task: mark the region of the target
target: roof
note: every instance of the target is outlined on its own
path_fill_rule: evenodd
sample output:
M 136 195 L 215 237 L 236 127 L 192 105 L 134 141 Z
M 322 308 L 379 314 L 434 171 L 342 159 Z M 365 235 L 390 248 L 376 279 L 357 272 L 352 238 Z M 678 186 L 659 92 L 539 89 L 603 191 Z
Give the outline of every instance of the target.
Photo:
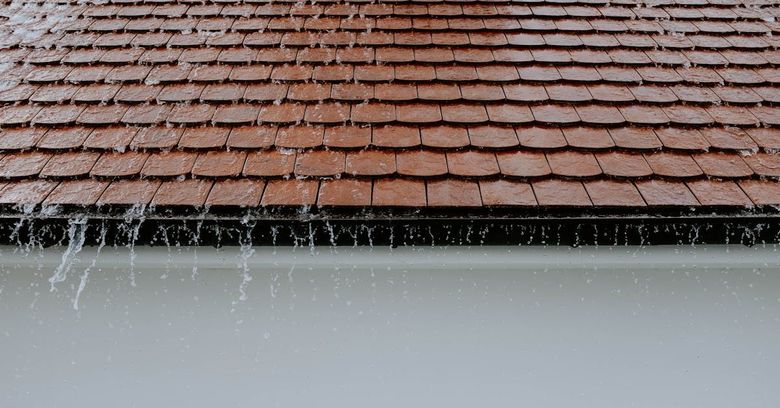
M 75 2 L 59 6 L 3 0 L 0 24 L 0 204 L 154 204 L 160 206 L 215 206 L 238 207 L 309 205 L 344 207 L 587 207 L 732 206 L 780 204 L 780 93 L 779 8 L 770 1 L 707 0 L 607 1 L 598 0 L 313 2 L 116 0 L 103 3 Z

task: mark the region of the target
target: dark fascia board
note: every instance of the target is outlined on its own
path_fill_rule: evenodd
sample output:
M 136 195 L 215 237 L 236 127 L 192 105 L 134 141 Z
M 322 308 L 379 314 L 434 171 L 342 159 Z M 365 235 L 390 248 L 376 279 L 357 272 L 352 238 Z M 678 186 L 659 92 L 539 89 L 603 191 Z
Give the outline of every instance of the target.
M 67 245 L 73 236 L 84 233 L 86 245 L 177 245 L 227 246 L 232 245 L 375 245 L 379 246 L 482 245 L 616 245 L 771 244 L 780 242 L 780 211 L 774 207 L 736 208 L 732 207 L 654 208 L 534 208 L 446 209 L 274 207 L 245 209 L 235 208 L 152 207 L 124 206 L 80 207 L 65 206 L 24 208 L 6 206 L 0 214 L 0 243 L 8 245 Z

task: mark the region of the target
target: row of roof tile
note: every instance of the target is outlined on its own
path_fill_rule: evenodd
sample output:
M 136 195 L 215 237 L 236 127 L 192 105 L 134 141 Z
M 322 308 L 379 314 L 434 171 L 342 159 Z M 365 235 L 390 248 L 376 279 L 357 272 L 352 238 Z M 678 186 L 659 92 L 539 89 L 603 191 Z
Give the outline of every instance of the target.
M 672 3 L 653 1 L 655 7 L 633 7 L 649 1 L 616 1 L 598 0 L 576 1 L 571 0 L 559 1 L 453 1 L 443 2 L 419 1 L 426 4 L 415 4 L 405 1 L 391 1 L 369 4 L 370 0 L 353 1 L 348 4 L 338 1 L 317 1 L 315 5 L 297 0 L 279 1 L 267 1 L 246 1 L 241 4 L 220 4 L 216 2 L 209 4 L 189 4 L 178 2 L 138 5 L 112 5 L 75 9 L 68 15 L 96 18 L 119 17 L 129 18 L 158 17 L 164 18 L 195 17 L 283 16 L 421 16 L 426 15 L 446 17 L 451 16 L 498 16 L 579 17 L 596 18 L 601 16 L 630 19 L 636 18 L 655 19 L 764 19 L 768 16 L 780 15 L 780 10 L 770 2 L 764 2 L 768 7 L 740 7 L 748 4 L 738 0 L 711 2 L 702 1 L 694 5 L 692 1 Z M 134 3 L 138 1 L 118 2 L 111 3 Z M 674 7 L 675 3 L 684 7 Z M 263 3 L 276 3 L 259 5 Z
M 690 181 L 685 183 L 656 180 L 634 182 L 624 181 L 593 181 L 545 180 L 530 183 L 504 180 L 487 181 L 382 179 L 373 181 L 349 179 L 329 180 L 276 180 L 268 181 L 244 179 L 219 181 L 201 180 L 167 181 L 163 182 L 151 180 L 116 181 L 86 180 L 56 182 L 44 180 L 3 183 L 0 187 L 0 204 L 43 204 L 52 205 L 150 204 L 164 206 L 243 206 L 252 207 L 260 205 L 379 206 L 444 207 L 515 206 L 629 206 L 633 207 L 654 206 L 708 206 L 729 205 L 749 206 L 780 203 L 780 184 L 751 180 L 737 182 L 709 180 Z
M 723 178 L 746 178 L 756 176 L 780 177 L 780 155 L 759 153 L 746 156 L 730 153 L 709 153 L 687 154 L 661 152 L 649 154 L 637 154 L 622 152 L 595 153 L 575 151 L 561 151 L 544 153 L 524 150 L 497 153 L 485 151 L 440 152 L 427 150 L 407 150 L 400 152 L 366 150 L 354 152 L 321 150 L 311 151 L 264 150 L 250 153 L 239 151 L 175 152 L 150 153 L 140 152 L 109 153 L 81 152 L 47 153 L 43 152 L 17 153 L 0 156 L 0 178 L 59 177 L 130 177 L 139 175 L 145 177 L 176 177 L 190 175 L 201 177 L 234 177 L 238 176 L 283 177 L 294 175 L 298 177 L 338 177 L 344 174 L 359 176 L 381 176 L 396 175 L 422 177 L 450 176 L 469 177 L 488 177 L 498 175 L 527 178 L 548 176 L 579 177 L 594 177 L 603 175 L 622 178 L 638 178 L 654 176 L 674 178 L 692 178 L 700 176 Z
M 780 125 L 780 107 L 748 107 L 717 105 L 705 108 L 681 105 L 672 105 L 663 107 L 648 105 L 627 105 L 623 106 L 543 104 L 539 105 L 503 104 L 425 104 L 421 103 L 397 105 L 384 103 L 349 104 L 333 103 L 304 104 L 282 103 L 265 105 L 239 104 L 216 106 L 208 104 L 76 105 L 13 105 L 0 108 L 0 125 L 64 125 L 77 123 L 93 125 L 109 125 L 119 123 L 131 125 L 152 125 L 164 123 L 172 125 L 192 125 L 207 124 L 240 125 L 259 123 L 284 124 L 304 122 L 308 124 L 384 124 L 389 123 L 432 124 L 436 123 L 465 124 L 487 123 L 502 124 L 559 124 L 566 125 L 581 124 L 620 125 L 624 124 L 661 126 L 670 124 L 697 125 L 718 124 L 732 126 Z
M 646 20 L 593 16 L 587 20 L 578 15 L 547 16 L 555 19 L 523 18 L 512 18 L 506 15 L 499 18 L 437 16 L 368 18 L 359 16 L 291 18 L 283 14 L 268 18 L 141 18 L 131 19 L 125 18 L 77 19 L 59 28 L 63 32 L 152 32 L 211 31 L 222 32 L 229 31 L 244 32 L 268 30 L 277 31 L 326 30 L 364 31 L 369 30 L 444 30 L 448 29 L 465 31 L 488 30 L 506 30 L 580 32 L 689 33 L 728 33 L 767 34 L 780 31 L 780 25 L 765 20 L 705 19 L 701 17 L 690 17 L 690 21 L 680 20 Z M 415 37 L 410 33 L 407 37 Z
M 213 82 L 225 81 L 237 84 L 252 82 L 305 82 L 313 80 L 320 82 L 351 82 L 384 83 L 392 81 L 426 83 L 476 82 L 521 83 L 627 84 L 700 85 L 716 86 L 723 84 L 756 86 L 780 83 L 780 71 L 773 66 L 765 69 L 735 68 L 682 68 L 603 66 L 582 66 L 558 67 L 541 65 L 519 66 L 496 64 L 485 66 L 441 65 L 360 65 L 340 64 L 316 66 L 284 64 L 275 66 L 263 65 L 232 66 L 228 65 L 203 65 L 195 67 L 176 65 L 147 66 L 143 65 L 128 65 L 117 67 L 106 65 L 82 66 L 43 66 L 12 69 L 3 73 L 9 81 L 16 79 L 32 85 L 77 84 L 105 84 L 144 83 L 148 85 L 164 83 Z M 528 100 L 518 96 L 517 100 Z
M 551 102 L 628 104 L 634 103 L 659 104 L 683 103 L 708 105 L 713 104 L 747 105 L 780 103 L 780 89 L 776 86 L 750 87 L 720 86 L 709 88 L 685 86 L 642 86 L 553 84 L 541 85 L 503 85 L 487 83 L 382 84 L 348 83 L 304 83 L 282 84 L 277 83 L 246 85 L 239 83 L 190 83 L 160 86 L 140 84 L 105 86 L 94 85 L 82 86 L 68 84 L 51 86 L 21 85 L 0 93 L 0 102 L 32 102 L 37 104 L 88 103 L 92 102 L 125 104 L 199 102 L 203 103 L 306 102 L 323 102 L 330 101 L 346 103 L 375 101 L 396 102 L 428 101 L 467 102 L 492 102 L 511 101 L 536 103 Z
M 273 147 L 299 149 L 325 147 L 332 150 L 373 148 L 378 150 L 427 147 L 433 149 L 459 149 L 471 146 L 483 149 L 511 149 L 521 147 L 529 150 L 573 148 L 578 149 L 605 149 L 616 148 L 634 150 L 700 151 L 719 150 L 733 150 L 741 152 L 765 151 L 770 153 L 780 150 L 780 128 L 654 128 L 624 127 L 612 128 L 582 127 L 564 127 L 427 126 L 423 127 L 390 125 L 373 127 L 347 126 L 319 127 L 298 126 L 288 127 L 265 126 L 170 128 L 156 127 L 116 127 L 89 128 L 79 126 L 63 128 L 13 128 L 0 130 L 0 150 L 7 151 L 37 149 L 44 150 L 71 150 L 76 149 L 105 150 L 208 149 L 265 149 Z

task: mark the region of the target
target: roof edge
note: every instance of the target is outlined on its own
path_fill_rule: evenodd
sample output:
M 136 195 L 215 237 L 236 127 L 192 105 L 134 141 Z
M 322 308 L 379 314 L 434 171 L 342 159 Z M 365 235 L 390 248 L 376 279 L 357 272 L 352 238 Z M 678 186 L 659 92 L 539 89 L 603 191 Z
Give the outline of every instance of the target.
M 123 207 L 96 208 L 40 207 L 14 210 L 0 213 L 0 244 L 17 246 L 92 245 L 133 246 L 137 245 L 166 246 L 184 245 L 188 246 L 279 245 L 303 246 L 330 245 L 347 246 L 362 245 L 385 246 L 494 245 L 669 245 L 734 244 L 755 245 L 780 243 L 780 212 L 776 207 L 732 208 L 668 208 L 651 214 L 633 209 L 594 209 L 584 214 L 581 207 L 568 211 L 564 208 L 542 210 L 497 208 L 486 211 L 455 209 L 333 209 L 313 208 L 211 209 L 196 211 L 187 207 L 150 208 L 137 206 Z

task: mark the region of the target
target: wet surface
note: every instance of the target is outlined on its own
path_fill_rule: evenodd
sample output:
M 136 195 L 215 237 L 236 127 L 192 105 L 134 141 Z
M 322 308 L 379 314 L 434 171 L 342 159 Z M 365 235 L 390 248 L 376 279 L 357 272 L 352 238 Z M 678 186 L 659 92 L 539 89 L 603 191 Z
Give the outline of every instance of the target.
M 780 371 L 780 262 L 775 248 L 720 247 L 586 248 L 393 249 L 301 248 L 297 249 L 229 248 L 218 252 L 208 248 L 136 248 L 131 272 L 128 251 L 106 247 L 96 261 L 93 247 L 85 248 L 63 269 L 62 251 L 54 248 L 24 256 L 5 246 L 0 257 L 0 405 L 37 407 L 170 406 L 460 406 L 490 405 L 672 407 L 770 407 L 780 403 L 776 382 Z M 57 270 L 68 272 L 51 281 Z M 73 308 L 82 283 L 77 309 Z

